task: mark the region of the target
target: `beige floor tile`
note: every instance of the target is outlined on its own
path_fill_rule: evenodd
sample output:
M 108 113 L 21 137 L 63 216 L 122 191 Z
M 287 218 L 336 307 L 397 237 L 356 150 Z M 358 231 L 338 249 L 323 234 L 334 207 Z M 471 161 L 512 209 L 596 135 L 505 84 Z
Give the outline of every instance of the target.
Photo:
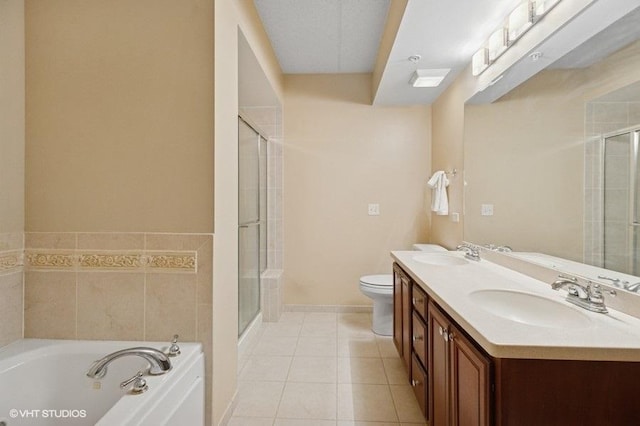
M 269 336 L 280 337 L 297 337 L 300 333 L 301 328 L 301 324 L 291 323 L 284 322 L 284 323 L 279 322 L 277 323 L 269 323 L 265 324 L 263 335 Z
M 241 372 L 239 379 L 243 381 L 286 381 L 292 359 L 291 357 L 275 356 L 252 356 L 247 359 Z
M 288 375 L 287 381 L 294 382 L 319 383 L 336 383 L 337 371 L 337 359 L 334 357 L 294 357 Z
M 372 357 L 376 358 L 381 357 L 376 339 L 371 337 L 354 337 L 352 338 L 346 338 L 338 339 L 337 344 L 338 357 Z
M 372 331 L 370 325 L 354 324 L 345 324 L 339 323 L 337 328 L 338 338 L 375 338 L 375 335 Z
M 358 420 L 388 422 L 396 422 L 398 421 L 391 393 L 388 385 L 370 384 L 338 384 L 338 419 L 343 420 Z
M 277 412 L 277 418 L 304 419 L 318 419 L 331 420 L 336 419 L 336 384 L 300 383 L 288 382 L 285 387 L 280 405 Z
M 342 421 L 342 420 L 337 422 L 337 426 L 398 426 L 401 424 L 394 422 L 375 422 L 353 421 Z
M 424 418 L 418 404 L 412 389 L 410 385 L 406 384 L 407 385 L 391 385 L 390 388 L 399 420 L 403 422 L 419 422 L 424 421 Z
M 313 323 L 322 322 L 330 322 L 335 324 L 337 320 L 337 314 L 330 312 L 305 312 L 304 322 L 306 323 L 315 322 Z
M 389 384 L 408 384 L 408 374 L 404 366 L 403 360 L 399 358 L 384 358 L 382 359 L 387 379 Z
M 321 337 L 319 336 L 335 337 L 337 334 L 337 328 L 335 323 L 329 322 L 308 322 L 303 324 L 300 334 L 302 336 L 308 336 Z
M 381 356 L 385 358 L 399 358 L 399 355 L 394 343 L 392 337 L 386 337 L 376 336 L 375 338 L 378 345 L 378 348 Z
M 336 426 L 336 421 L 332 420 L 294 419 L 276 419 L 274 425 L 275 426 Z
M 271 356 L 291 356 L 295 353 L 298 339 L 297 337 L 272 337 L 263 335 L 251 353 L 254 356 L 260 355 Z
M 335 337 L 315 337 L 301 336 L 298 341 L 297 347 L 295 352 L 295 356 L 337 356 L 337 341 Z
M 348 325 L 354 325 L 371 326 L 372 322 L 372 317 L 370 313 L 339 313 L 337 317 L 338 323 Z
M 253 417 L 232 417 L 226 426 L 273 426 L 274 419 L 269 417 L 265 418 L 259 417 L 251 418 Z
M 238 400 L 237 405 L 232 416 L 241 417 L 275 417 L 282 394 L 284 386 L 284 382 L 239 382 Z
M 381 358 L 338 358 L 338 383 L 353 383 L 376 384 L 387 384 L 387 380 Z
M 304 322 L 305 314 L 304 312 L 282 312 L 281 317 L 280 315 L 279 323 L 285 323 L 283 322 L 301 324 Z

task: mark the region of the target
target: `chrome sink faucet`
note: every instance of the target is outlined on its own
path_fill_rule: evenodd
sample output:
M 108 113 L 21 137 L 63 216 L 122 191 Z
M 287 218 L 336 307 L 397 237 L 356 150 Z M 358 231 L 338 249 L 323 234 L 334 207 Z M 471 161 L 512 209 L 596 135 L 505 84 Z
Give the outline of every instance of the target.
M 551 284 L 552 289 L 557 290 L 561 288 L 566 288 L 568 294 L 566 299 L 567 301 L 590 311 L 600 313 L 607 313 L 608 311 L 605 305 L 603 294 L 599 285 L 589 281 L 585 284 L 581 284 L 577 278 L 563 275 L 559 275 L 557 280 Z M 612 290 L 608 292 L 615 297 L 615 291 Z
M 91 378 L 100 379 L 106 375 L 108 365 L 113 361 L 119 358 L 127 356 L 138 356 L 144 358 L 150 365 L 148 370 L 148 374 L 153 375 L 159 375 L 164 374 L 170 370 L 172 366 L 168 356 L 159 350 L 149 347 L 134 347 L 117 351 L 107 355 L 93 364 L 87 372 L 87 376 Z
M 456 250 L 465 252 L 465 258 L 475 261 L 480 261 L 481 259 L 480 260 L 479 250 L 475 247 L 471 245 L 467 244 L 461 244 L 456 247 Z

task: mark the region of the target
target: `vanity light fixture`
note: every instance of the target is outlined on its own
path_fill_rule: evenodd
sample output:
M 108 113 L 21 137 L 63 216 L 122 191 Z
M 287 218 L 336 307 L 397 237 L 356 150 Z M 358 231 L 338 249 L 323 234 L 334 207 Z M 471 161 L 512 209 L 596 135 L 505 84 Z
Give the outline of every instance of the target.
M 449 73 L 450 69 L 417 69 L 413 73 L 409 82 L 413 87 L 437 87 L 441 83 L 448 73 Z
M 554 7 L 562 0 L 525 0 L 516 7 L 507 17 L 500 28 L 493 32 L 487 41 L 472 57 L 472 75 L 477 76 L 486 70 L 492 64 L 513 44 L 541 19 Z

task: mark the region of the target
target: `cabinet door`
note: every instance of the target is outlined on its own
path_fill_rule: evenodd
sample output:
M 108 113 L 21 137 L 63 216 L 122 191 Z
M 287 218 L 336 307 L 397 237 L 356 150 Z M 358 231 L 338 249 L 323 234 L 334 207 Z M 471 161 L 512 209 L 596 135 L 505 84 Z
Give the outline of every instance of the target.
M 393 340 L 400 356 L 403 356 L 402 331 L 403 324 L 402 323 L 402 281 L 401 279 L 402 273 L 398 265 L 394 263 L 393 267 L 394 275 L 394 287 L 393 304 L 394 308 L 393 323 Z
M 488 426 L 490 422 L 490 374 L 491 362 L 481 353 L 452 325 L 449 332 L 449 340 L 451 347 L 451 367 L 452 425 L 469 426 Z
M 430 300 L 428 310 L 428 317 L 427 324 L 428 330 L 429 384 L 430 404 L 429 411 L 431 418 L 431 426 L 450 426 L 449 419 L 449 356 L 448 333 L 449 321 L 439 310 Z

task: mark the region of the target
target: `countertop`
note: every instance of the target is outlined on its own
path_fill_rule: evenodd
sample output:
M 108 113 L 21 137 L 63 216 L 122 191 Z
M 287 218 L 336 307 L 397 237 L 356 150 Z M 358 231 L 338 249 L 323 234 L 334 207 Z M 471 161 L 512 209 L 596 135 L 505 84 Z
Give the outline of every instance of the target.
M 392 251 L 391 256 L 435 302 L 439 305 L 490 355 L 497 358 L 633 361 L 640 361 L 640 319 L 609 308 L 608 314 L 594 313 L 565 301 L 566 292 L 552 290 L 550 284 L 482 259 L 478 262 L 470 261 L 463 265 L 449 266 L 430 265 L 418 262 L 412 259 L 425 253 L 414 251 Z M 572 328 L 532 325 L 504 318 L 484 309 L 469 296 L 472 292 L 486 289 L 509 290 L 533 294 L 551 299 L 588 317 L 590 321 L 586 321 L 584 326 Z M 444 255 L 464 257 L 464 253 L 450 252 Z

